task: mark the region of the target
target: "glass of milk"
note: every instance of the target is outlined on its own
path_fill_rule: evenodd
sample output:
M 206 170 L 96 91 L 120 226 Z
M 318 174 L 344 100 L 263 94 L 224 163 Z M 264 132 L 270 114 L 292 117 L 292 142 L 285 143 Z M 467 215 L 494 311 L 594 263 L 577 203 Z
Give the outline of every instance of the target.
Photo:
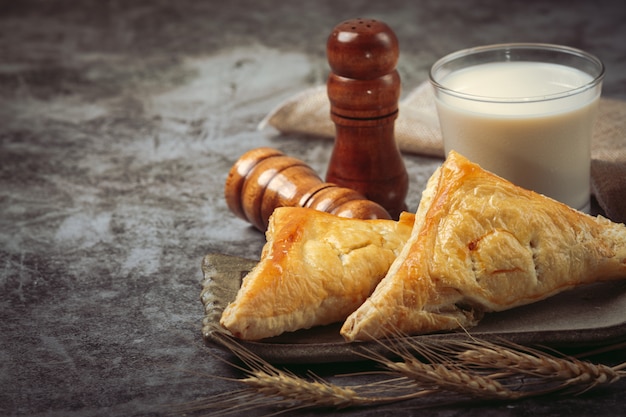
M 546 44 L 518 44 L 514 43 L 485 46 L 459 51 L 443 57 L 433 65 L 430 72 L 446 154 L 453 149 L 484 168 L 520 186 L 551 197 L 579 210 L 588 212 L 590 204 L 590 162 L 592 130 L 604 75 L 604 65 L 599 59 L 583 51 L 569 47 Z

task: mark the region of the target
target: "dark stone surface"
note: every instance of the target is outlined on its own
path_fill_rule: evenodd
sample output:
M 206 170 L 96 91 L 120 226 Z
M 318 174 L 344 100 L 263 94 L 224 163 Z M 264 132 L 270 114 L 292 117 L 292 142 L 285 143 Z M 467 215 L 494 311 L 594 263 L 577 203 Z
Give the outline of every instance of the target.
M 235 389 L 238 385 L 212 377 L 240 375 L 214 357 L 230 358 L 220 350 L 204 345 L 201 337 L 200 262 L 205 253 L 214 252 L 257 258 L 265 237 L 231 215 L 223 201 L 222 188 L 228 169 L 243 152 L 257 146 L 274 146 L 324 172 L 331 144 L 324 140 L 273 136 L 255 130 L 262 117 L 283 99 L 310 86 L 324 83 L 327 71 L 324 50 L 329 31 L 341 20 L 362 16 L 383 19 L 397 32 L 401 47 L 400 70 L 406 92 L 427 78 L 427 70 L 437 58 L 453 50 L 480 44 L 519 41 L 537 41 L 573 45 L 597 54 L 608 65 L 604 95 L 626 100 L 626 11 L 619 1 L 548 2 L 467 0 L 459 1 L 271 1 L 105 1 L 0 1 L 0 356 L 0 416 L 97 416 L 164 415 L 168 404 L 177 404 Z M 620 415 L 623 411 L 624 381 L 577 397 L 545 398 L 509 403 L 439 408 L 428 412 L 432 416 L 585 415 Z M 440 161 L 407 155 L 411 184 L 409 208 L 415 210 L 425 181 Z M 398 415 L 417 413 L 408 403 L 370 411 L 345 412 L 341 415 Z M 315 369 L 324 376 L 347 368 L 339 365 Z M 602 360 L 626 361 L 622 353 Z

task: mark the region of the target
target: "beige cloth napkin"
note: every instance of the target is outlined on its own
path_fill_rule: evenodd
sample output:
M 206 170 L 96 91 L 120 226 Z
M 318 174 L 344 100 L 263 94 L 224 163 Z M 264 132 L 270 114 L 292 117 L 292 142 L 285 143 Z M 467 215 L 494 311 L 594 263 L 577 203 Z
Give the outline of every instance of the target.
M 592 144 L 591 184 L 593 193 L 607 217 L 616 222 L 626 222 L 626 102 L 614 99 L 602 98 Z M 444 158 L 443 145 L 431 85 L 425 81 L 399 103 L 399 115 L 396 121 L 395 132 L 399 148 L 403 152 Z M 330 138 L 334 138 L 334 125 L 330 118 L 330 107 L 325 86 L 319 86 L 304 91 L 282 103 L 267 115 L 259 125 L 260 129 L 270 126 L 285 134 L 304 134 Z

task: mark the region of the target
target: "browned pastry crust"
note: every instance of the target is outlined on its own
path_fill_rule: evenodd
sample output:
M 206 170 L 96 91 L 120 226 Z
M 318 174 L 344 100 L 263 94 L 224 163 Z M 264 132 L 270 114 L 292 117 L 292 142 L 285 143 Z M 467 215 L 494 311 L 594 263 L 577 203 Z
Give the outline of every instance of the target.
M 600 216 L 594 217 L 581 213 L 551 199 L 516 186 L 482 169 L 455 152 L 451 152 L 445 162 L 430 179 L 417 212 L 411 237 L 371 297 L 345 321 L 341 331 L 347 341 L 379 338 L 398 333 L 417 334 L 471 327 L 477 323 L 485 312 L 499 311 L 534 302 L 581 284 L 626 278 L 626 226 L 614 223 Z
M 348 219 L 306 208 L 282 207 L 274 210 L 266 234 L 267 242 L 263 249 L 260 262 L 244 279 L 235 300 L 227 306 L 222 315 L 220 323 L 239 339 L 255 340 L 275 336 L 285 332 L 343 321 L 369 296 L 382 278 L 410 235 L 415 215 L 403 212 L 399 221 Z

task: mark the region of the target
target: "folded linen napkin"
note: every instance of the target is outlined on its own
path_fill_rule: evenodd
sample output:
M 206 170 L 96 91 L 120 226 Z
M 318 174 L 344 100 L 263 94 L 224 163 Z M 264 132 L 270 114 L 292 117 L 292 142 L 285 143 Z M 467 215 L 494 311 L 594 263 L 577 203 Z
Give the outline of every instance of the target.
M 607 217 L 616 222 L 626 222 L 626 102 L 614 99 L 601 98 L 592 144 L 591 184 L 593 193 Z M 429 82 L 424 82 L 399 102 L 399 113 L 395 126 L 396 141 L 402 152 L 439 157 L 445 157 L 432 88 Z M 325 86 L 318 86 L 304 91 L 282 103 L 265 117 L 259 125 L 260 129 L 270 126 L 285 134 L 303 134 L 330 138 L 334 137 L 334 125 L 330 118 L 330 107 Z

